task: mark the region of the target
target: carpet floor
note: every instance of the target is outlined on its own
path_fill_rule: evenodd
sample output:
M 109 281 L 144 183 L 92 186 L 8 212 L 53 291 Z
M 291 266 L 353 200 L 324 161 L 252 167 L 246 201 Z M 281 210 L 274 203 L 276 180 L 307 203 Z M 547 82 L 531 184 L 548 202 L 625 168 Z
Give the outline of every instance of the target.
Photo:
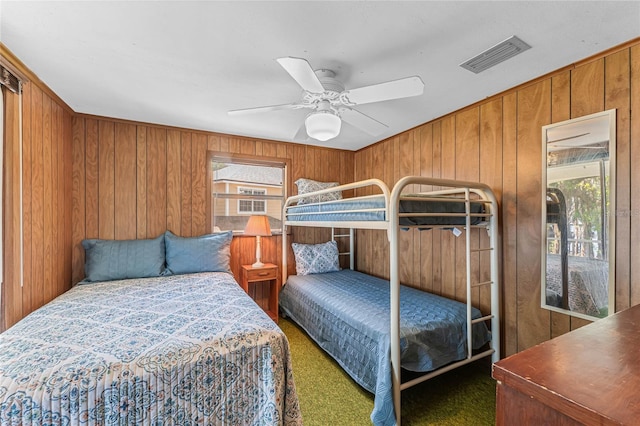
M 280 318 L 279 325 L 286 335 L 290 343 L 295 381 L 305 426 L 346 425 L 371 425 L 370 414 L 373 408 L 373 395 L 362 388 L 350 378 L 333 359 L 327 354 L 293 322 L 287 319 Z M 402 425 L 454 425 L 487 426 L 495 424 L 495 383 L 490 374 L 490 359 L 483 359 L 436 377 L 403 391 L 402 396 Z

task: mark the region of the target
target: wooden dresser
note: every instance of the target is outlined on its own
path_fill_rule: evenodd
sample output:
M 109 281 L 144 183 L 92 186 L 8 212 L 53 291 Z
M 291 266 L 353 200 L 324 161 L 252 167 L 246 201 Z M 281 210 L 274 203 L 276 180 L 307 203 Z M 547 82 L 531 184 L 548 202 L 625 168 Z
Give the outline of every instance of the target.
M 638 305 L 511 356 L 493 365 L 493 376 L 497 381 L 496 424 L 505 426 L 520 425 L 640 425 L 640 305 Z

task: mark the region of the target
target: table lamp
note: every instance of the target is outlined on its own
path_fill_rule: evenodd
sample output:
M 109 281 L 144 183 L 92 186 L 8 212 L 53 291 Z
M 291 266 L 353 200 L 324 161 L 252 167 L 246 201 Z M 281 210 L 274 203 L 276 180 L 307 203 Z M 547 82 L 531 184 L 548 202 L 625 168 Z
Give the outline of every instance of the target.
M 268 218 L 266 215 L 254 215 L 250 217 L 244 230 L 244 235 L 251 236 L 256 236 L 256 262 L 251 266 L 254 268 L 259 268 L 265 266 L 261 261 L 261 236 L 272 236 Z

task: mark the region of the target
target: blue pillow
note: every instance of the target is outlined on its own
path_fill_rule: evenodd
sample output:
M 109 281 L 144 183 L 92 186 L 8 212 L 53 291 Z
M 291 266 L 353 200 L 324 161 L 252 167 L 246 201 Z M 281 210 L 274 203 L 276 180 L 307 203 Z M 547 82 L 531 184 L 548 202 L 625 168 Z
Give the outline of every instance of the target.
M 202 272 L 230 272 L 230 246 L 233 236 L 231 231 L 205 235 L 194 237 L 180 237 L 175 235 L 169 231 L 165 231 L 166 256 L 167 268 L 172 274 L 182 274 Z
M 340 270 L 339 261 L 339 253 L 336 241 L 331 240 L 325 243 L 315 244 L 311 244 L 291 243 L 294 254 L 296 265 L 296 269 L 297 275 L 306 275 L 338 271 Z
M 165 247 L 164 234 L 154 239 L 122 240 L 86 239 L 81 242 L 85 250 L 85 282 L 95 282 L 133 278 L 154 277 L 161 275 L 165 268 Z

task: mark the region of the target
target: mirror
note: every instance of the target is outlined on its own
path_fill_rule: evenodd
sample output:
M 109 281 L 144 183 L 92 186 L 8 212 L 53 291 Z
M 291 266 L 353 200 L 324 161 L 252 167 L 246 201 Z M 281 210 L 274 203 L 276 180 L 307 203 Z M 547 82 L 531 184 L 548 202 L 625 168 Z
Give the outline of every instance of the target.
M 615 109 L 542 127 L 543 158 L 542 189 L 543 245 L 542 254 L 542 284 L 541 301 L 544 308 L 591 320 L 604 317 L 614 312 L 614 265 L 615 189 Z

